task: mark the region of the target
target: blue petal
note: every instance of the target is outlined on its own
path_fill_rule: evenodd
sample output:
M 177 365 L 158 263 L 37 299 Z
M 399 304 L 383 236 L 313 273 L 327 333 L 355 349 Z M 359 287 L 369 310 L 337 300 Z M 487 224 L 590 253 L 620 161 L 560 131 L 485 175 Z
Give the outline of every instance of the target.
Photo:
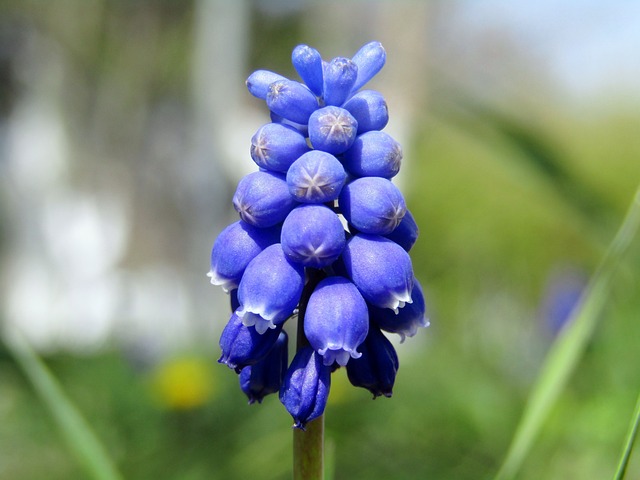
M 418 280 L 414 278 L 414 283 L 411 295 L 412 302 L 402 307 L 396 315 L 392 310 L 371 306 L 369 307 L 370 319 L 374 323 L 387 332 L 400 334 L 401 342 L 404 342 L 405 338 L 414 336 L 417 332 L 418 328 L 427 327 L 429 323 L 425 316 L 426 310 L 425 302 L 422 288 Z
M 411 293 L 413 286 L 413 273 L 411 260 L 407 252 L 394 242 L 378 235 L 355 234 L 347 243 L 341 258 L 346 272 L 366 300 L 372 305 L 397 311 L 407 303 L 411 303 Z
M 304 268 L 289 261 L 286 257 L 279 243 L 268 247 L 252 260 L 247 267 L 238 287 L 238 299 L 241 306 L 236 312 L 246 326 L 255 326 L 258 333 L 263 333 L 268 329 L 272 329 L 284 321 L 292 314 L 300 299 L 304 284 Z
M 336 362 L 342 366 L 346 365 L 350 358 L 359 358 L 361 354 L 356 349 L 364 340 L 367 334 L 369 322 L 368 312 L 366 303 L 356 286 L 344 277 L 332 276 L 320 281 L 311 295 L 306 310 L 304 321 L 304 332 L 311 345 L 323 358 L 324 364 L 329 366 Z

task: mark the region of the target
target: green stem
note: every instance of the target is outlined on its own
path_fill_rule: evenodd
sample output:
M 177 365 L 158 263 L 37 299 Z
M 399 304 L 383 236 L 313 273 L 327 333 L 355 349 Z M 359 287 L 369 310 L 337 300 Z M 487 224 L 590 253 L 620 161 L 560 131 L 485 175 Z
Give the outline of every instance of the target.
M 622 480 L 625 475 L 627 467 L 636 437 L 640 428 L 640 394 L 636 404 L 634 415 L 632 419 L 627 437 L 621 458 L 615 475 L 614 480 Z
M 294 457 L 294 461 L 293 476 L 294 480 L 322 480 L 324 467 L 323 455 L 324 445 L 324 414 L 308 423 L 305 431 L 295 428 L 293 434 L 294 434 L 293 441 L 294 447 L 293 451 Z
M 305 430 L 295 428 L 293 432 L 293 480 L 322 480 L 324 475 L 324 414 L 306 425 Z M 309 298 L 318 283 L 324 276 L 323 272 L 308 268 L 309 278 L 302 295 L 298 314 L 297 337 L 297 351 L 309 344 L 304 333 L 304 317 Z

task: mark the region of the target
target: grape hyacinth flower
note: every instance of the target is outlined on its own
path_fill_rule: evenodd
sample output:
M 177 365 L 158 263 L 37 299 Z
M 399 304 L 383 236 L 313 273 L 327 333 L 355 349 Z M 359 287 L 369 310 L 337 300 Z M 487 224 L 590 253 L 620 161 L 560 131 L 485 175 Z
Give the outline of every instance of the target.
M 399 364 L 396 351 L 383 332 L 398 333 L 402 338 L 414 336 L 419 327 L 426 327 L 424 296 L 408 254 L 418 238 L 418 227 L 407 207 L 404 197 L 392 180 L 401 168 L 402 147 L 391 135 L 382 131 L 389 119 L 387 104 L 381 92 L 361 88 L 382 69 L 387 56 L 380 42 L 369 42 L 350 58 L 340 57 L 324 61 L 318 51 L 304 44 L 294 48 L 291 59 L 300 81 L 263 69 L 251 74 L 245 83 L 251 95 L 266 102 L 272 122 L 260 126 L 251 140 L 249 154 L 259 169 L 240 180 L 232 199 L 240 219 L 222 231 L 214 243 L 211 255 L 210 281 L 231 294 L 232 313 L 220 339 L 221 362 L 239 373 L 239 382 L 250 403 L 260 403 L 268 394 L 279 392 L 279 398 L 299 430 L 310 429 L 323 414 L 329 395 L 332 371 L 345 366 L 352 385 L 366 388 L 376 396 L 391 396 Z M 288 366 L 286 330 L 291 320 L 297 318 L 297 352 Z

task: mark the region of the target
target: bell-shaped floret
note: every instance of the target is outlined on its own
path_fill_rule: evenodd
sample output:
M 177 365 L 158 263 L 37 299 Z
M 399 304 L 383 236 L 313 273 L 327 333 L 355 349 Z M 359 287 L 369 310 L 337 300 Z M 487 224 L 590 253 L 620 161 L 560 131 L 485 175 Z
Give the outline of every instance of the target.
M 346 272 L 361 293 L 365 300 L 374 306 L 391 309 L 396 312 L 407 303 L 411 303 L 411 293 L 413 286 L 413 274 L 411 260 L 408 254 L 404 249 L 394 242 L 378 235 L 355 234 L 347 243 L 341 258 Z
M 263 359 L 256 363 L 242 369 L 239 376 L 239 381 L 241 389 L 247 396 L 251 405 L 256 402 L 261 403 L 264 397 L 269 394 L 279 392 L 288 365 L 287 334 L 283 331 L 281 331 L 273 347 Z
M 399 367 L 399 362 L 395 349 L 391 343 L 378 328 L 372 325 L 364 342 L 361 346 L 362 356 L 349 362 L 346 367 L 348 377 L 352 385 L 368 389 L 375 398 L 379 396 L 391 397 L 397 371 Z
M 379 131 L 370 131 L 356 137 L 352 146 L 343 155 L 343 163 L 346 170 L 353 175 L 358 177 L 369 176 L 383 177 L 389 179 L 396 175 L 399 172 L 403 156 L 402 149 L 399 143 L 386 133 Z
M 323 72 L 322 59 L 320 53 L 313 48 L 306 45 L 299 45 L 292 51 L 292 63 L 295 69 L 310 90 L 317 96 L 322 96 L 323 88 Z
M 309 150 L 305 137 L 294 128 L 280 123 L 269 123 L 261 127 L 251 139 L 251 157 L 258 166 L 270 171 L 286 173 L 293 162 L 300 156 Z
M 283 250 L 290 260 L 306 267 L 323 268 L 335 262 L 341 254 L 346 242 L 344 229 L 338 216 L 330 209 L 323 205 L 301 205 L 293 210 L 287 217 L 282 225 L 281 242 Z
M 331 375 L 331 367 L 323 365 L 322 358 L 310 347 L 305 347 L 298 351 L 287 371 L 279 394 L 281 402 L 293 418 L 295 427 L 304 430 L 307 423 L 322 415 L 325 409 L 330 389 Z
M 377 74 L 382 68 L 386 61 L 386 53 L 381 43 L 374 41 L 364 45 L 351 59 L 356 64 L 358 68 L 356 81 L 351 90 L 355 92 L 363 86 Z
M 218 362 L 225 365 L 239 373 L 244 367 L 255 364 L 264 358 L 270 351 L 275 344 L 282 329 L 281 325 L 269 330 L 263 334 L 258 333 L 254 327 L 247 327 L 242 323 L 242 319 L 233 313 L 230 318 L 221 335 L 219 343 L 222 353 Z
M 306 124 L 312 112 L 318 108 L 318 104 L 316 96 L 304 85 L 298 82 L 286 79 L 277 81 L 269 85 L 266 100 L 268 106 L 270 110 L 284 118 L 300 124 Z
M 300 203 L 325 203 L 337 199 L 346 179 L 346 173 L 343 166 L 337 158 L 328 153 L 317 150 L 313 150 L 304 154 L 293 163 L 287 172 L 286 179 L 290 194 Z
M 233 198 L 233 204 L 241 219 L 250 224 L 260 228 L 271 227 L 283 221 L 296 204 L 291 196 L 284 176 L 273 172 L 259 171 L 248 174 L 240 180 Z
M 323 98 L 326 105 L 340 106 L 347 100 L 355 84 L 358 72 L 358 66 L 348 58 L 338 57 L 331 60 L 324 68 L 324 81 Z
M 417 240 L 419 234 L 419 230 L 414 218 L 408 208 L 399 225 L 390 233 L 384 236 L 400 245 L 405 251 L 409 252 Z
M 354 117 L 346 110 L 342 108 L 334 106 L 327 106 L 317 110 L 309 117 L 308 128 L 309 139 L 313 148 L 336 155 L 343 153 L 352 145 L 357 133 L 358 124 Z
M 340 210 L 348 222 L 359 231 L 363 233 L 385 235 L 391 233 L 400 223 L 406 212 L 406 205 L 401 192 L 390 180 L 378 177 L 361 177 L 349 183 L 344 186 L 339 197 Z
M 227 292 L 233 289 L 237 288 L 243 273 L 249 262 L 265 248 L 279 241 L 280 233 L 280 227 L 257 228 L 241 220 L 226 227 L 215 240 L 211 254 L 211 269 L 207 275 L 211 278 L 211 284 L 220 285 Z
M 423 292 L 418 280 L 414 278 L 414 284 L 411 295 L 412 303 L 406 305 L 396 314 L 388 309 L 375 307 L 370 305 L 369 310 L 371 321 L 387 332 L 400 334 L 402 344 L 406 337 L 413 337 L 421 327 L 426 327 L 430 324 L 425 316 L 426 310 L 425 302 Z
M 342 366 L 346 365 L 350 358 L 358 358 L 362 355 L 357 350 L 358 346 L 363 342 L 367 335 L 369 323 L 367 306 L 365 301 L 355 285 L 344 277 L 332 276 L 320 281 L 309 298 L 304 320 L 304 332 L 311 345 L 323 359 L 324 364 L 329 366 L 336 362 Z
M 300 299 L 304 284 L 304 267 L 289 261 L 282 250 L 282 246 L 278 243 L 268 247 L 255 257 L 248 265 L 238 287 L 238 299 L 241 306 L 236 312 L 246 326 L 255 326 L 257 332 L 261 334 L 283 322 L 292 314 Z
M 288 80 L 284 77 L 274 72 L 266 70 L 257 70 L 250 75 L 245 82 L 248 89 L 251 94 L 256 97 L 265 100 L 269 89 L 269 85 L 277 81 Z
M 342 107 L 350 112 L 358 123 L 358 133 L 360 134 L 374 130 L 381 130 L 387 125 L 389 118 L 388 108 L 385 99 L 379 92 L 372 90 L 363 90 L 352 96 Z

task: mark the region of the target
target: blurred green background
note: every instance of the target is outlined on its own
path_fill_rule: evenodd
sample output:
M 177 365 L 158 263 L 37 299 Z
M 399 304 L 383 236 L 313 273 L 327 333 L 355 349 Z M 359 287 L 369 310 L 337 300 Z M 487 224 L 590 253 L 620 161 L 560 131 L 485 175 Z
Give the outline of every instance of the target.
M 399 183 L 422 232 L 412 254 L 416 274 L 425 288 L 431 326 L 397 347 L 401 365 L 392 399 L 371 400 L 369 392 L 351 387 L 342 371 L 335 372 L 326 418 L 327 466 L 334 479 L 492 479 L 500 465 L 544 356 L 619 226 L 640 179 L 639 4 L 618 0 L 610 2 L 405 1 L 397 2 L 59 0 L 55 2 L 5 0 L 0 2 L 0 203 L 1 323 L 4 341 L 0 343 L 0 479 L 86 479 L 44 406 L 5 346 L 16 329 L 36 348 L 127 479 L 290 479 L 291 419 L 275 397 L 249 407 L 233 373 L 217 363 L 219 334 L 229 316 L 226 296 L 206 280 L 209 250 L 218 231 L 235 219 L 230 200 L 238 178 L 253 169 L 248 146 L 252 133 L 269 118 L 265 106 L 246 92 L 243 81 L 253 69 L 265 68 L 296 77 L 288 59 L 295 44 L 310 43 L 327 58 L 352 55 L 365 42 L 379 39 L 387 49 L 387 65 L 370 85 L 386 96 L 392 118 L 386 130 L 403 144 L 405 157 Z M 521 479 L 609 479 L 615 470 L 640 384 L 640 245 L 636 239 L 615 278 L 593 339 L 519 474 Z M 626 478 L 640 478 L 640 456 L 635 451 Z

